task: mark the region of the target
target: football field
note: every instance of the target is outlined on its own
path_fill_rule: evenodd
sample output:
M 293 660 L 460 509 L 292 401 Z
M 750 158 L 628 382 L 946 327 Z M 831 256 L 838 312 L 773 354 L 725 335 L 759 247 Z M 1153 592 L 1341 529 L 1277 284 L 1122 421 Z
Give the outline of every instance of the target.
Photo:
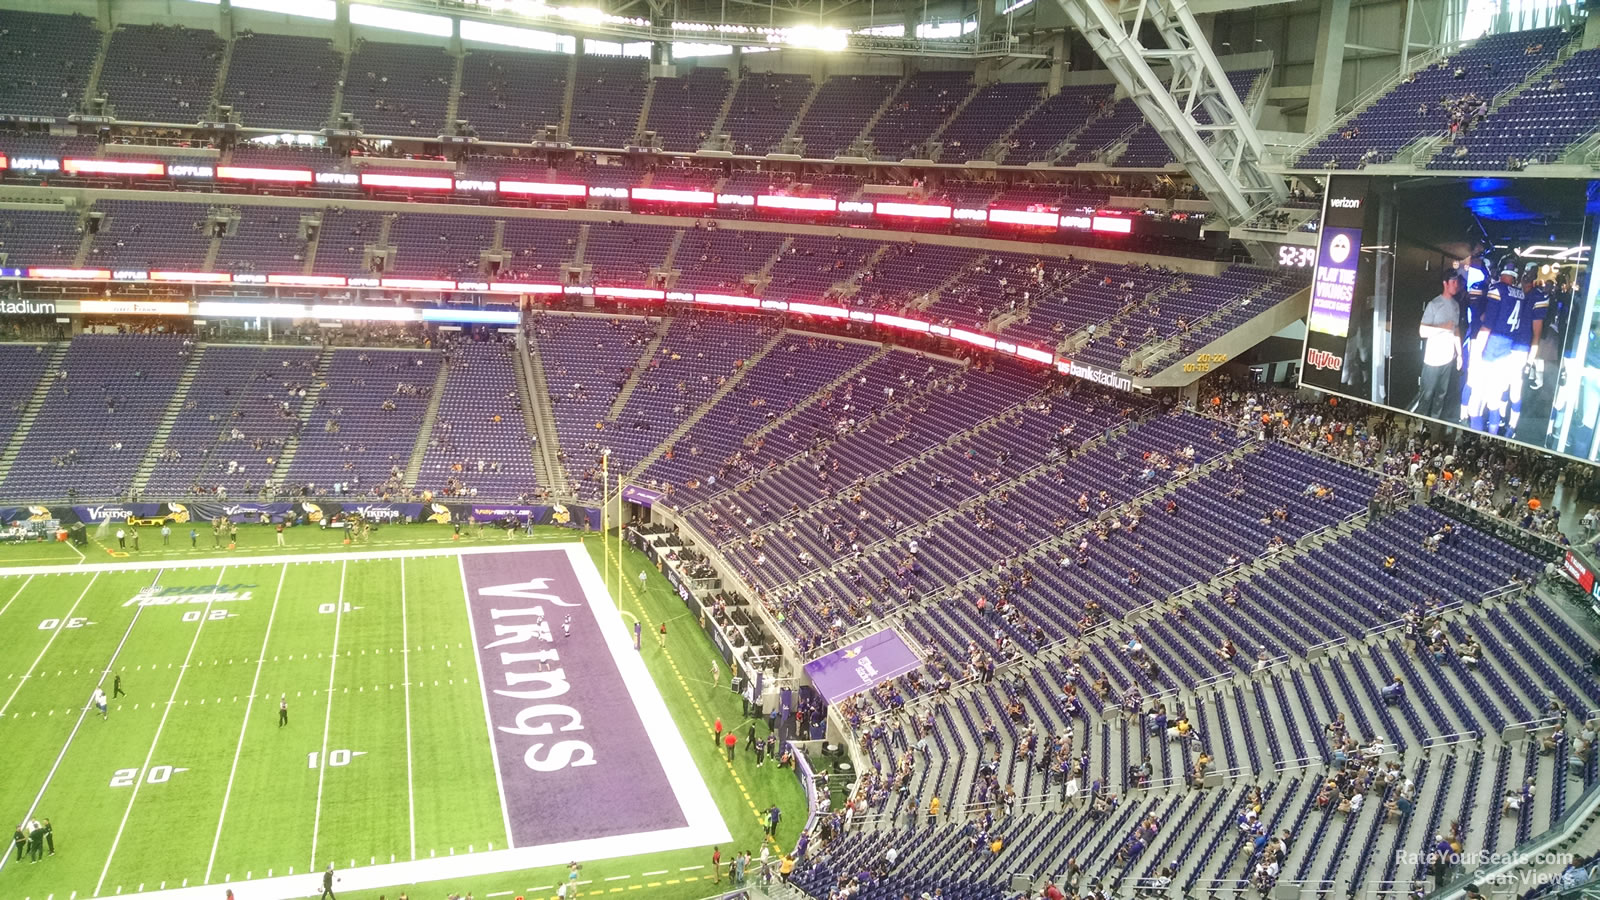
M 419 530 L 390 529 L 407 539 L 355 549 L 322 546 L 295 553 L 190 551 L 115 558 L 93 547 L 82 562 L 0 568 L 0 798 L 10 822 L 49 818 L 58 853 L 34 862 L 12 849 L 0 871 L 0 897 L 67 899 L 163 892 L 172 897 L 287 898 L 317 894 L 322 869 L 335 866 L 340 896 L 373 897 L 426 883 L 419 896 L 473 890 L 479 896 L 552 893 L 570 860 L 584 863 L 581 891 L 699 897 L 716 892 L 704 863 L 713 845 L 759 851 L 757 812 L 776 802 L 791 824 L 804 819 L 804 799 L 791 773 L 740 758 L 731 764 L 704 740 L 712 717 L 738 720 L 738 699 L 708 683 L 712 649 L 664 580 L 651 569 L 647 591 L 636 587 L 644 557 L 627 550 L 628 577 L 614 599 L 601 570 L 611 565 L 598 538 L 453 543 Z M 669 645 L 634 647 L 633 622 L 669 622 Z M 119 675 L 123 694 L 110 697 L 104 715 L 88 701 L 97 684 L 110 696 Z

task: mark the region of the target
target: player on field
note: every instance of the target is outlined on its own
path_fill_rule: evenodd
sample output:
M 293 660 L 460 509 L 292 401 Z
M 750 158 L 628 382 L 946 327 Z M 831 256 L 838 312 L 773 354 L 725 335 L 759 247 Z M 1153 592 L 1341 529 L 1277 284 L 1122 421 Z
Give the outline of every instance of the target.
M 122 677 L 119 673 L 114 676 L 114 683 L 113 698 L 124 696 L 125 692 L 122 688 Z
M 103 720 L 109 717 L 107 709 L 108 703 L 107 698 L 103 690 L 97 686 L 94 691 L 91 700 L 92 705 L 99 710 L 102 716 Z
M 288 719 L 288 710 L 286 696 L 286 692 L 280 696 L 279 721 L 279 728 L 286 726 Z
M 333 888 L 333 884 L 335 879 L 334 870 L 334 864 L 330 861 L 326 870 L 324 871 L 322 881 L 322 891 L 321 896 L 322 900 L 336 900 Z

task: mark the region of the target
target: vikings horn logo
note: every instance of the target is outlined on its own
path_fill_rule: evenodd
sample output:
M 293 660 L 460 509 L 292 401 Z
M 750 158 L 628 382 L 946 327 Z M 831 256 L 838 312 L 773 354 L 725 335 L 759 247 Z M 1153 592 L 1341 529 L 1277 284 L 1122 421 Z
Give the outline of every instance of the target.
M 28 506 L 29 521 L 40 522 L 47 521 L 53 517 L 49 509 L 43 506 Z
M 451 512 L 445 505 L 434 503 L 429 505 L 430 513 L 427 518 L 429 521 L 441 524 L 448 524 L 451 520 Z
M 168 503 L 169 515 L 170 520 L 175 523 L 185 523 L 190 521 L 190 513 L 186 505 L 179 503 Z
M 308 521 L 314 523 L 322 521 L 323 517 L 323 512 L 320 506 L 316 504 L 304 501 L 301 505 L 302 510 L 306 513 Z
M 553 524 L 562 526 L 570 524 L 571 520 L 571 513 L 569 509 L 561 504 L 557 504 L 552 507 L 551 514 L 551 520 Z

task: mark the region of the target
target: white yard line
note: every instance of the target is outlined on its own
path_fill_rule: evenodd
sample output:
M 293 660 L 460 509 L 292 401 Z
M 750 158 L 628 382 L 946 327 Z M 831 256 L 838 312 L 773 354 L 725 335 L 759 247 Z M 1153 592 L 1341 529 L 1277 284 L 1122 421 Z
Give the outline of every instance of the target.
M 332 551 L 319 553 L 217 556 L 146 562 L 128 561 L 28 566 L 0 566 L 0 576 L 177 570 L 226 566 L 267 566 L 289 563 L 336 562 L 407 558 L 452 557 L 471 555 L 545 551 L 565 547 L 585 547 L 581 540 L 559 541 L 548 541 L 507 546 L 492 545 L 463 547 L 455 546 L 359 551 Z
M 33 579 L 34 575 L 29 575 L 23 583 L 6 603 L 4 607 L 0 607 L 0 615 L 2 615 L 7 611 L 17 598 Z
M 246 731 L 250 722 L 254 698 L 256 694 L 275 617 L 276 608 L 280 599 L 287 569 L 286 563 L 280 570 L 280 578 L 274 598 L 250 690 L 235 752 L 226 787 L 213 844 L 208 861 L 204 883 L 210 883 L 233 785 L 238 768 Z
M 200 637 L 204 631 L 214 599 L 208 599 L 206 603 L 168 701 L 164 709 L 148 751 L 133 785 L 133 789 L 104 865 L 94 892 L 96 896 L 100 894 L 132 810 L 158 747 L 160 737 L 170 713 L 175 706 L 177 697 Z M 221 584 L 227 567 L 219 569 L 216 584 Z
M 42 799 L 50 783 L 62 762 L 70 746 L 92 707 L 86 698 L 78 719 L 68 736 L 33 802 L 23 820 L 30 820 Z M 101 682 L 110 673 L 144 607 L 138 606 L 123 635 L 101 674 Z M 3 869 L 10 854 L 5 858 L 0 858 L 0 869 Z M 159 581 L 160 573 L 152 582 L 152 587 Z
M 485 715 L 485 723 L 488 735 L 505 831 L 506 846 L 511 849 L 515 848 L 497 744 L 489 701 L 488 686 L 485 680 L 480 650 L 481 646 L 473 617 L 471 588 L 468 583 L 463 560 L 458 559 L 458 569 L 460 573 L 464 602 L 474 649 L 473 657 L 476 666 Z
M 0 719 L 4 719 L 4 714 L 20 691 L 49 650 L 54 641 L 64 629 L 59 627 L 53 630 L 44 647 L 40 652 L 27 672 L 20 678 L 16 687 L 3 705 L 0 705 Z M 71 619 L 74 613 L 98 578 L 97 572 L 86 585 L 65 616 L 61 617 L 63 622 Z M 139 615 L 136 608 L 135 619 Z M 159 569 L 156 578 L 160 577 Z
M 325 709 L 325 722 L 320 754 L 318 758 L 318 777 L 317 796 L 311 850 L 311 861 L 309 871 L 316 872 L 317 837 L 320 830 L 320 820 L 325 779 L 325 775 L 328 768 L 327 755 L 327 747 L 331 721 L 331 712 L 338 651 L 340 626 L 342 622 L 344 588 L 348 564 L 342 562 L 339 589 L 335 606 L 335 625 L 333 647 Z
M 409 657 L 411 651 L 408 634 L 405 560 L 403 556 L 400 560 L 400 593 L 402 620 L 402 644 L 403 682 L 406 718 L 407 792 L 411 858 L 416 860 L 415 795 L 413 785 L 413 762 L 411 713 L 410 698 Z

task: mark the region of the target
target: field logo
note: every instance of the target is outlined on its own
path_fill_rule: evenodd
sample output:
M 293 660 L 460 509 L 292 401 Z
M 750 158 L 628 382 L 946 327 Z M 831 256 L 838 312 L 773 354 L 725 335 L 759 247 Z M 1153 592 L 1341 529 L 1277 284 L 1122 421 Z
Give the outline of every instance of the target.
M 608 641 L 605 630 L 624 628 L 607 597 L 589 597 L 565 547 L 509 553 L 463 555 L 460 559 L 482 679 L 485 704 L 513 846 L 520 848 L 619 836 L 636 836 L 690 824 L 660 755 L 659 741 L 680 740 L 675 733 L 654 736 L 645 726 L 636 694 L 641 688 L 624 677 L 624 663 L 637 667 L 630 641 Z M 652 695 L 655 689 L 642 670 L 633 674 Z M 627 802 L 614 802 L 626 792 Z
M 213 585 L 154 587 L 144 588 L 122 605 L 126 607 L 138 606 L 145 607 L 232 602 L 240 602 L 250 600 L 257 585 L 241 583 L 230 584 L 220 583 Z

